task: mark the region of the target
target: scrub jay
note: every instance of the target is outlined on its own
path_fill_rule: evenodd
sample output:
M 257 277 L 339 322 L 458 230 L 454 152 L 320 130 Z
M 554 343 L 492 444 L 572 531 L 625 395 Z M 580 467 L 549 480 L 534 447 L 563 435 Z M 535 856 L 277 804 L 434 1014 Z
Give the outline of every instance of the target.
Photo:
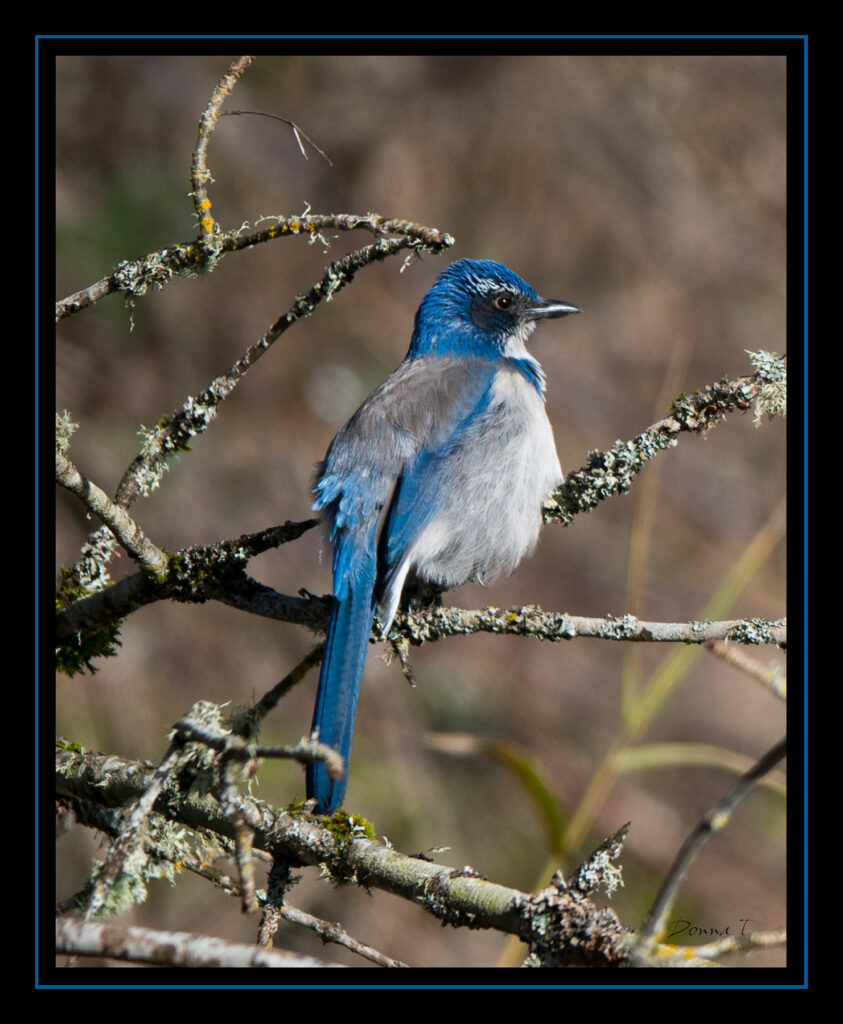
M 545 375 L 524 346 L 537 320 L 581 312 L 575 304 L 541 298 L 528 283 L 497 261 L 462 259 L 446 267 L 419 306 L 410 348 L 402 364 L 374 391 L 336 435 L 319 470 L 313 509 L 324 513 L 333 543 L 333 608 L 327 634 L 312 727 L 344 760 L 346 777 L 332 781 L 321 763 L 307 766 L 307 795 L 316 799 L 316 813 L 333 813 L 344 797 L 356 708 L 375 609 L 385 636 L 401 602 L 421 593 L 429 596 L 473 579 L 483 582 L 513 569 L 535 546 L 542 522 L 541 501 L 564 480 L 545 408 Z

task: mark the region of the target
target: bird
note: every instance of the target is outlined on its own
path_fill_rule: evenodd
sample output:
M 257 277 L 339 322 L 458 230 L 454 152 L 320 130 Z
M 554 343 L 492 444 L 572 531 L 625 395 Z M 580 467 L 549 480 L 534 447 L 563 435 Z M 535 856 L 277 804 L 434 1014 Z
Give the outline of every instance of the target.
M 341 807 L 345 795 L 357 703 L 376 610 L 384 638 L 399 608 L 475 579 L 484 584 L 513 569 L 535 547 L 542 523 L 541 500 L 564 481 L 545 404 L 546 375 L 524 345 L 540 320 L 582 312 L 570 302 L 544 299 L 509 267 L 490 259 L 460 259 L 445 267 L 417 310 L 410 348 L 398 368 L 374 390 L 333 439 L 317 472 L 313 510 L 322 513 L 333 549 L 333 599 L 310 734 L 339 753 L 346 771 L 336 780 L 319 760 L 306 765 L 306 792 L 316 814 L 331 814 Z

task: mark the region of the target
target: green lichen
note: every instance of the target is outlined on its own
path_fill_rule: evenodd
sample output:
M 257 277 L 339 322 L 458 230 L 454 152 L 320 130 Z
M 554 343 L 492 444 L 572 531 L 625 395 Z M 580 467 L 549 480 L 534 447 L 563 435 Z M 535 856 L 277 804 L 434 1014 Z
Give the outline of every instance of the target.
M 62 737 L 56 737 L 55 742 L 56 749 L 82 754 L 86 753 L 86 748 L 77 741 L 67 740 Z
M 340 808 L 330 816 L 326 816 L 318 818 L 320 826 L 330 832 L 340 846 L 346 845 L 353 840 L 362 838 L 374 840 L 375 836 L 374 828 L 371 822 L 359 815 L 351 814 Z
M 166 581 L 168 588 L 168 595 L 177 600 L 196 602 L 205 601 L 205 587 L 222 585 L 231 578 L 232 574 L 240 572 L 248 562 L 250 555 L 249 551 L 238 543 L 225 543 L 212 547 L 187 547 L 169 556 Z

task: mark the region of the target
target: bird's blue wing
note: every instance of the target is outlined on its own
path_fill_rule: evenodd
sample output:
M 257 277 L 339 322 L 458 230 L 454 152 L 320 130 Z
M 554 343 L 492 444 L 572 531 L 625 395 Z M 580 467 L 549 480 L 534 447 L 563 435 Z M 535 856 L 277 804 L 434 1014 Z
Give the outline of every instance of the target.
M 380 536 L 379 599 L 386 627 L 391 622 L 399 602 L 406 572 L 405 557 L 416 539 L 441 512 L 446 500 L 460 500 L 462 495 L 458 480 L 449 480 L 453 469 L 461 460 L 453 458 L 456 449 L 473 443 L 477 428 L 490 404 L 496 369 L 493 363 L 474 363 L 471 383 L 449 407 L 447 418 L 442 418 L 414 458 L 404 464 Z
M 401 559 L 418 533 L 429 523 L 439 509 L 442 473 L 449 457 L 457 445 L 463 444 L 467 426 L 488 407 L 491 380 L 477 395 L 473 395 L 471 404 L 454 411 L 457 415 L 450 430 L 444 431 L 421 450 L 413 461 L 407 464 L 400 478 L 383 532 L 384 568 L 388 574 Z
M 487 398 L 493 375 L 492 366 L 462 360 L 423 358 L 406 361 L 376 390 L 333 440 L 317 483 L 315 509 L 326 513 L 334 546 L 334 604 L 327 635 L 312 728 L 319 731 L 320 740 L 339 752 L 347 769 L 351 748 L 354 720 L 376 601 L 392 566 L 415 534 L 437 511 L 432 489 L 426 501 L 425 488 L 462 425 Z M 342 804 L 346 780 L 333 781 L 318 763 L 307 768 L 307 795 L 317 799 L 317 813 L 330 813 Z

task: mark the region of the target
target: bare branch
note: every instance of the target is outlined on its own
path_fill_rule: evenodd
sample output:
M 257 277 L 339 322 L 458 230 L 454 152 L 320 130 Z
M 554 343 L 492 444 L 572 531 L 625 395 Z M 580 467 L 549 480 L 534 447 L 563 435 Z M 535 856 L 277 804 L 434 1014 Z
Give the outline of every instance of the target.
M 78 496 L 90 511 L 94 512 L 113 533 L 121 545 L 133 559 L 150 571 L 157 574 L 165 574 L 169 563 L 166 554 L 146 537 L 141 529 L 123 509 L 109 499 L 102 490 L 82 475 L 64 454 L 56 452 L 56 478 L 58 483 Z
M 383 967 L 394 968 L 406 968 L 407 964 L 386 955 L 350 935 L 339 925 L 313 916 L 295 907 L 286 904 L 277 909 L 279 914 L 286 921 L 312 930 L 325 942 L 333 942 L 351 950 L 366 959 Z
M 215 936 L 100 923 L 64 918 L 56 922 L 56 952 L 79 956 L 93 956 L 172 967 L 241 968 L 321 968 L 342 966 L 308 956 L 248 944 L 227 942 Z
M 727 826 L 736 807 L 754 790 L 760 779 L 786 756 L 786 739 L 782 739 L 763 755 L 752 768 L 738 779 L 715 806 L 708 811 L 684 843 L 661 887 L 658 895 L 645 919 L 638 937 L 635 955 L 641 966 L 649 960 L 655 942 L 661 936 L 678 891 L 689 869 L 713 836 Z
M 310 669 L 321 663 L 325 645 L 321 643 L 315 646 L 283 679 L 263 695 L 261 699 L 243 712 L 232 716 L 236 733 L 249 737 L 256 731 L 265 717 L 291 689 L 301 681 Z
M 667 967 L 697 967 L 716 966 L 715 962 L 734 952 L 745 952 L 757 949 L 766 949 L 784 946 L 787 942 L 787 933 L 783 930 L 762 932 L 750 932 L 744 935 L 724 936 L 714 941 L 698 945 L 657 947 L 657 954 L 651 958 L 650 966 Z
M 330 166 L 334 165 L 325 152 L 293 121 L 278 115 L 263 111 L 241 110 L 223 111 L 220 116 L 250 115 L 266 117 L 278 120 L 288 125 L 292 130 L 301 153 L 305 160 L 309 159 L 302 141 L 303 138 Z
M 746 653 L 739 648 L 728 645 L 724 640 L 711 640 L 706 643 L 706 649 L 725 662 L 739 669 L 760 682 L 781 700 L 786 700 L 786 679 L 783 669 L 779 666 L 774 664 L 767 667 L 762 666 Z

